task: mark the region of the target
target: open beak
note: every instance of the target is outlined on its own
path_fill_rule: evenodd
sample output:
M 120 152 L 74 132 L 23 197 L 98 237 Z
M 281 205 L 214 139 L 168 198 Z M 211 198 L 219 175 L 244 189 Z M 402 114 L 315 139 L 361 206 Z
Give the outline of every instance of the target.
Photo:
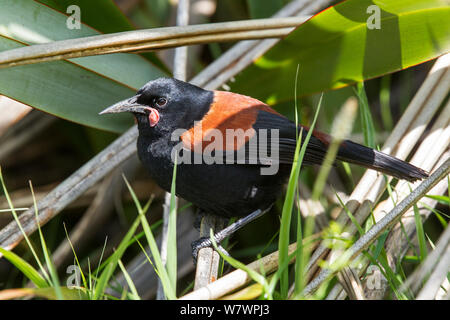
M 134 96 L 130 98 L 119 102 L 105 109 L 98 114 L 100 115 L 114 113 L 130 112 L 135 113 L 141 113 L 145 114 L 145 111 L 149 109 L 149 107 L 137 103 L 137 96 Z

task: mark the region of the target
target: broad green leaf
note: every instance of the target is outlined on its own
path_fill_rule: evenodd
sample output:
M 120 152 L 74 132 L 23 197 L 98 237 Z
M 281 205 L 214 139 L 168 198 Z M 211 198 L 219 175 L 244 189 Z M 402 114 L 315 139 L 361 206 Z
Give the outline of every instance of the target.
M 140 56 L 131 54 L 114 54 L 101 56 L 79 58 L 68 61 L 50 62 L 4 69 L 0 69 L 0 93 L 7 96 L 41 110 L 65 119 L 88 126 L 110 131 L 121 132 L 127 129 L 132 123 L 130 116 L 102 117 L 98 116 L 98 112 L 109 105 L 119 100 L 134 94 L 136 90 L 148 81 L 165 75 L 165 73 Z M 82 24 L 80 29 L 67 29 L 66 24 L 66 15 L 34 1 L 18 0 L 1 0 L 0 21 L 0 50 L 7 50 L 20 47 L 26 44 L 34 44 L 99 34 L 94 29 Z
M 349 0 L 340 3 L 318 14 L 295 30 L 239 75 L 234 83 L 230 83 L 231 90 L 257 97 L 272 104 L 293 99 L 292 85 L 294 81 L 296 66 L 300 65 L 301 72 L 299 81 L 302 85 L 299 94 L 304 95 L 345 86 L 357 82 L 376 77 L 412 66 L 437 57 L 449 51 L 450 7 L 440 0 L 401 0 L 395 1 L 361 0 Z M 367 21 L 374 13 L 367 9 L 380 8 L 380 29 L 369 29 Z
M 38 44 L 61 40 L 99 35 L 100 33 L 94 29 L 84 24 L 80 24 L 80 29 L 69 29 L 67 26 L 67 15 L 33 1 L 25 0 L 0 0 L 7 3 L 5 6 L 1 6 L 0 15 L 0 35 L 17 40 L 26 44 Z M 138 55 L 136 54 L 115 54 L 78 58 L 69 60 L 76 64 L 122 83 L 134 89 L 138 89 L 149 80 L 166 75 L 165 73 Z M 90 10 L 97 10 L 95 7 Z M 89 11 L 87 8 L 83 12 Z
M 80 8 L 81 17 L 81 22 L 103 33 L 110 33 L 134 30 L 133 26 L 113 1 L 109 0 L 40 0 L 37 1 L 63 13 L 67 13 L 68 6 L 75 5 Z M 153 52 L 140 54 L 160 68 L 167 70 L 166 66 L 161 61 Z
M 89 126 L 110 131 L 120 132 L 126 130 L 132 123 L 131 118 L 126 116 L 111 117 L 99 116 L 98 112 L 107 106 L 121 99 L 133 95 L 135 91 L 118 83 L 66 61 L 52 62 L 21 66 L 4 69 L 0 69 L 0 93 L 16 100 L 64 119 Z M 20 46 L 17 42 L 0 37 L 0 50 L 11 49 Z
M 172 12 L 172 5 L 169 1 L 165 0 L 146 0 L 141 2 L 142 4 L 129 13 L 130 17 L 135 24 L 142 27 L 146 28 L 164 26 L 170 21 L 170 16 Z
M 67 13 L 67 8 L 72 5 L 77 5 L 80 9 L 80 17 L 82 22 L 103 33 L 111 33 L 131 30 L 135 29 L 133 27 L 126 17 L 111 0 L 94 0 L 96 1 L 88 0 L 38 0 L 35 2 L 39 2 L 70 16 L 73 13 Z

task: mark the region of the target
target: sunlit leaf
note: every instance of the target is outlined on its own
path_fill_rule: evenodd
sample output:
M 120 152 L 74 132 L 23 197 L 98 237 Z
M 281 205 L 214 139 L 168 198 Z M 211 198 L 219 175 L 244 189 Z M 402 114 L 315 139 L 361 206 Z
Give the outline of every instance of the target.
M 255 61 L 253 65 L 242 72 L 230 86 L 232 91 L 248 94 L 274 104 L 281 101 L 292 100 L 296 66 L 300 64 L 300 94 L 304 95 L 341 87 L 403 69 L 437 57 L 448 51 L 450 40 L 448 36 L 450 29 L 450 7 L 440 0 L 403 0 L 395 1 L 349 0 L 340 3 L 318 14 L 298 28 L 264 55 Z M 368 8 L 380 8 L 379 29 L 369 29 L 367 21 L 374 14 Z
M 132 95 L 140 87 L 148 81 L 166 74 L 147 60 L 137 55 L 131 54 L 113 54 L 109 55 L 71 59 L 70 61 L 61 61 L 9 68 L 0 70 L 0 93 L 26 104 L 65 119 L 89 126 L 110 131 L 122 132 L 132 124 L 130 116 L 98 116 L 98 112 L 109 105 L 119 100 Z M 82 24 L 80 29 L 71 29 L 67 27 L 67 15 L 34 1 L 20 0 L 3 0 L 0 12 L 0 50 L 7 50 L 20 47 L 27 44 L 37 44 L 60 40 L 96 35 L 100 33 L 89 26 Z

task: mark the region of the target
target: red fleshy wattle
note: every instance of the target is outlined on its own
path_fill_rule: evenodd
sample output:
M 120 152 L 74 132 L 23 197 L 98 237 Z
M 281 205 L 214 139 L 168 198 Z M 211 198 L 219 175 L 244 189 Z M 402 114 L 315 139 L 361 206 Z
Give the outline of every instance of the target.
M 153 127 L 159 122 L 160 117 L 159 113 L 156 109 L 150 108 L 151 110 L 150 109 L 149 120 L 150 126 Z

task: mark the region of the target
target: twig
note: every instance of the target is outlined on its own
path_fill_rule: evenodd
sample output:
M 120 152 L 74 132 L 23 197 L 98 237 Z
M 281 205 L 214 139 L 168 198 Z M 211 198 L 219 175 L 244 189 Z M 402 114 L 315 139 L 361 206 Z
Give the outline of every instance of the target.
M 204 287 L 210 283 L 215 281 L 218 277 L 219 264 L 220 260 L 220 256 L 212 247 L 209 247 L 200 249 L 198 253 L 194 286 L 194 290 Z M 223 220 L 211 214 L 207 214 L 202 217 L 200 225 L 200 237 L 209 237 L 211 228 L 215 232 L 224 228 Z
M 205 286 L 186 295 L 180 298 L 182 300 L 212 300 L 217 299 L 226 294 L 250 282 L 251 278 L 245 271 L 238 269 Z M 248 268 L 259 272 L 264 269 L 265 274 L 269 274 L 278 268 L 278 251 L 277 251 L 266 256 L 247 265 Z M 296 249 L 296 243 L 289 245 L 288 254 L 292 254 Z
M 173 74 L 174 78 L 184 81 L 186 81 L 187 77 L 188 47 L 177 47 L 175 50 L 174 59 L 174 63 Z M 181 27 L 184 26 L 188 26 L 189 20 L 190 0 L 178 0 L 177 21 L 177 25 Z
M 289 18 L 262 19 L 216 23 L 178 27 L 169 27 L 131 31 L 64 40 L 18 48 L 6 51 L 0 53 L 0 68 L 50 61 L 114 53 L 157 50 L 189 45 L 213 42 L 232 41 L 247 39 L 278 38 L 285 36 L 297 26 L 306 21 L 309 17 L 287 17 Z
M 355 300 L 365 300 L 364 290 L 360 281 L 359 276 L 356 270 L 350 267 L 346 267 L 338 274 L 338 278 L 340 282 L 344 287 L 350 299 Z
M 449 152 L 443 152 L 447 149 L 450 143 L 450 102 L 448 102 L 430 130 L 430 133 L 422 142 L 411 161 L 411 163 L 425 169 L 430 171 L 443 161 L 449 157 Z M 390 267 L 395 271 L 397 267 L 397 261 L 403 257 L 409 245 L 408 238 L 414 238 L 416 228 L 413 210 L 411 210 L 402 217 L 402 225 L 395 226 L 386 241 L 386 251 L 387 257 Z M 411 188 L 418 185 L 417 181 L 412 187 L 409 183 L 402 181 L 397 184 L 392 196 L 393 200 L 380 204 L 376 211 L 381 213 L 390 211 L 394 206 L 394 201 L 398 202 L 409 194 Z M 437 204 L 437 201 L 430 199 L 424 199 L 420 203 L 432 208 Z M 387 281 L 381 283 L 382 287 L 378 290 L 377 295 L 382 296 L 389 287 Z M 438 195 L 442 194 L 447 187 L 445 181 L 440 188 L 432 191 Z M 421 211 L 422 219 L 426 220 L 431 212 L 426 207 Z M 382 219 L 382 214 L 378 214 L 374 216 L 376 220 Z
M 374 225 L 371 229 L 355 242 L 338 260 L 342 260 L 344 261 L 353 259 L 357 256 L 379 237 L 379 235 L 390 227 L 411 207 L 418 201 L 435 185 L 449 174 L 450 170 L 450 159 L 447 159 L 430 177 L 423 182 L 414 190 L 397 206 L 379 222 Z M 310 294 L 321 285 L 324 281 L 328 279 L 333 275 L 335 271 L 328 269 L 323 269 L 316 278 L 309 283 L 305 288 L 302 294 L 306 295 Z

